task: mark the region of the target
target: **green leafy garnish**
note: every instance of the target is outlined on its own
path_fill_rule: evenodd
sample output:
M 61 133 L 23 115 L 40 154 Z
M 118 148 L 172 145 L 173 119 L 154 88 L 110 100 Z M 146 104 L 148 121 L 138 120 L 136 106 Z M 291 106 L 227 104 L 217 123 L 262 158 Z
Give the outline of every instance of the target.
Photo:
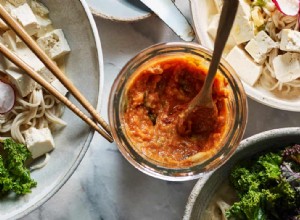
M 230 177 L 230 181 L 237 193 L 240 199 L 240 201 L 234 203 L 233 205 L 226 213 L 228 219 L 246 219 L 253 220 L 276 219 L 288 219 L 287 216 L 291 214 L 296 215 L 300 204 L 300 197 L 296 187 L 295 178 L 297 177 L 295 173 L 287 173 L 290 169 L 283 160 L 282 152 L 271 152 L 243 162 L 237 165 L 231 172 Z M 284 169 L 286 174 L 282 176 L 282 164 L 285 164 Z M 290 184 L 291 181 L 294 185 Z
M 36 186 L 37 183 L 30 177 L 30 171 L 25 166 L 25 162 L 31 155 L 25 145 L 16 143 L 11 139 L 6 139 L 1 142 L 4 151 L 2 156 L 0 156 L 0 184 L 1 196 L 13 190 L 16 194 L 21 195 L 31 192 L 31 188 Z

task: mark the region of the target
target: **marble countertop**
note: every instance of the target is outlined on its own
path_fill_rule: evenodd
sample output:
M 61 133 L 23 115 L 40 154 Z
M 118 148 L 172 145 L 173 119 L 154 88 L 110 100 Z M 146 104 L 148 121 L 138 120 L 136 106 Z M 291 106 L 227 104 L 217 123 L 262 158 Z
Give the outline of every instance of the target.
M 137 170 L 125 160 L 118 150 L 116 144 L 110 144 L 96 132 L 89 149 L 81 163 L 75 172 L 65 185 L 48 201 L 42 206 L 23 218 L 27 220 L 44 219 L 59 219 L 90 220 L 95 219 L 106 220 L 123 219 L 121 220 L 181 219 L 189 195 L 196 181 L 180 182 L 169 182 L 155 179 L 144 174 Z M 155 43 L 181 40 L 157 17 L 153 16 L 145 20 L 133 23 L 119 23 L 95 17 L 101 40 L 103 50 L 105 79 L 103 92 L 101 113 L 107 120 L 107 103 L 109 91 L 115 77 L 126 62 L 141 50 Z M 276 128 L 298 126 L 299 113 L 287 112 L 267 107 L 249 99 L 249 116 L 248 123 L 244 138 L 263 131 Z M 191 21 L 191 14 L 186 0 L 177 0 L 179 7 Z

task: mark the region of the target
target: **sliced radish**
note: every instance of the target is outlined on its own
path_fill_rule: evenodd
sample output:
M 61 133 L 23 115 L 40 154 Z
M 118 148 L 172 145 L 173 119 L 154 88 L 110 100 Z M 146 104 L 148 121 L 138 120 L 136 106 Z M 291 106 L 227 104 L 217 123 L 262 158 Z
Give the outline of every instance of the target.
M 8 112 L 14 107 L 15 101 L 15 94 L 14 89 L 10 85 L 5 83 L 1 81 L 0 82 L 0 114 L 3 114 Z
M 299 11 L 299 0 L 273 0 L 274 3 L 278 9 L 279 10 L 284 14 L 286 15 L 293 16 L 297 15 Z

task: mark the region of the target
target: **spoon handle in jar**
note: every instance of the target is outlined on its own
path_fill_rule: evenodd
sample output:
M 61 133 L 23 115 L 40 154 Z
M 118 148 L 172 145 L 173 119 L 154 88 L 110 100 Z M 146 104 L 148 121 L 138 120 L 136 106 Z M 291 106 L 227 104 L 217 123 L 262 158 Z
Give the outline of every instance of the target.
M 211 92 L 212 83 L 217 71 L 223 51 L 229 36 L 231 29 L 233 25 L 239 2 L 238 0 L 225 0 L 224 3 L 221 14 L 217 32 L 215 44 L 214 45 L 213 58 L 211 62 L 207 76 L 205 80 L 203 91 Z

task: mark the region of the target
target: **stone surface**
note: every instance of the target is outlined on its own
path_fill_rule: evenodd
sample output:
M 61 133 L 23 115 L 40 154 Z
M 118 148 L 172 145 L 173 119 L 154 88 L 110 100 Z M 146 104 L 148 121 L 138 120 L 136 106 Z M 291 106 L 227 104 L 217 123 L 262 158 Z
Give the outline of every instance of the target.
M 68 181 L 49 201 L 22 219 L 29 220 L 67 219 L 78 220 L 91 220 L 95 219 L 112 220 L 141 220 L 155 219 L 168 220 L 181 219 L 189 195 L 196 181 L 182 182 L 178 183 L 162 181 L 148 176 L 137 170 L 124 159 L 118 150 L 116 144 L 111 144 L 99 135 L 95 134 L 89 149 L 81 163 L 73 175 Z M 127 61 L 141 50 L 156 43 L 180 40 L 168 27 L 155 16 L 135 23 L 123 23 L 110 21 L 95 17 L 101 39 L 103 51 L 105 79 L 103 91 L 101 113 L 107 121 L 107 102 L 110 88 L 119 71 Z M 299 113 L 295 113 L 278 110 L 267 107 L 249 99 L 249 116 L 248 123 L 244 138 L 260 132 L 275 128 L 298 126 Z M 187 1 L 177 0 L 178 6 L 190 20 L 191 16 Z

